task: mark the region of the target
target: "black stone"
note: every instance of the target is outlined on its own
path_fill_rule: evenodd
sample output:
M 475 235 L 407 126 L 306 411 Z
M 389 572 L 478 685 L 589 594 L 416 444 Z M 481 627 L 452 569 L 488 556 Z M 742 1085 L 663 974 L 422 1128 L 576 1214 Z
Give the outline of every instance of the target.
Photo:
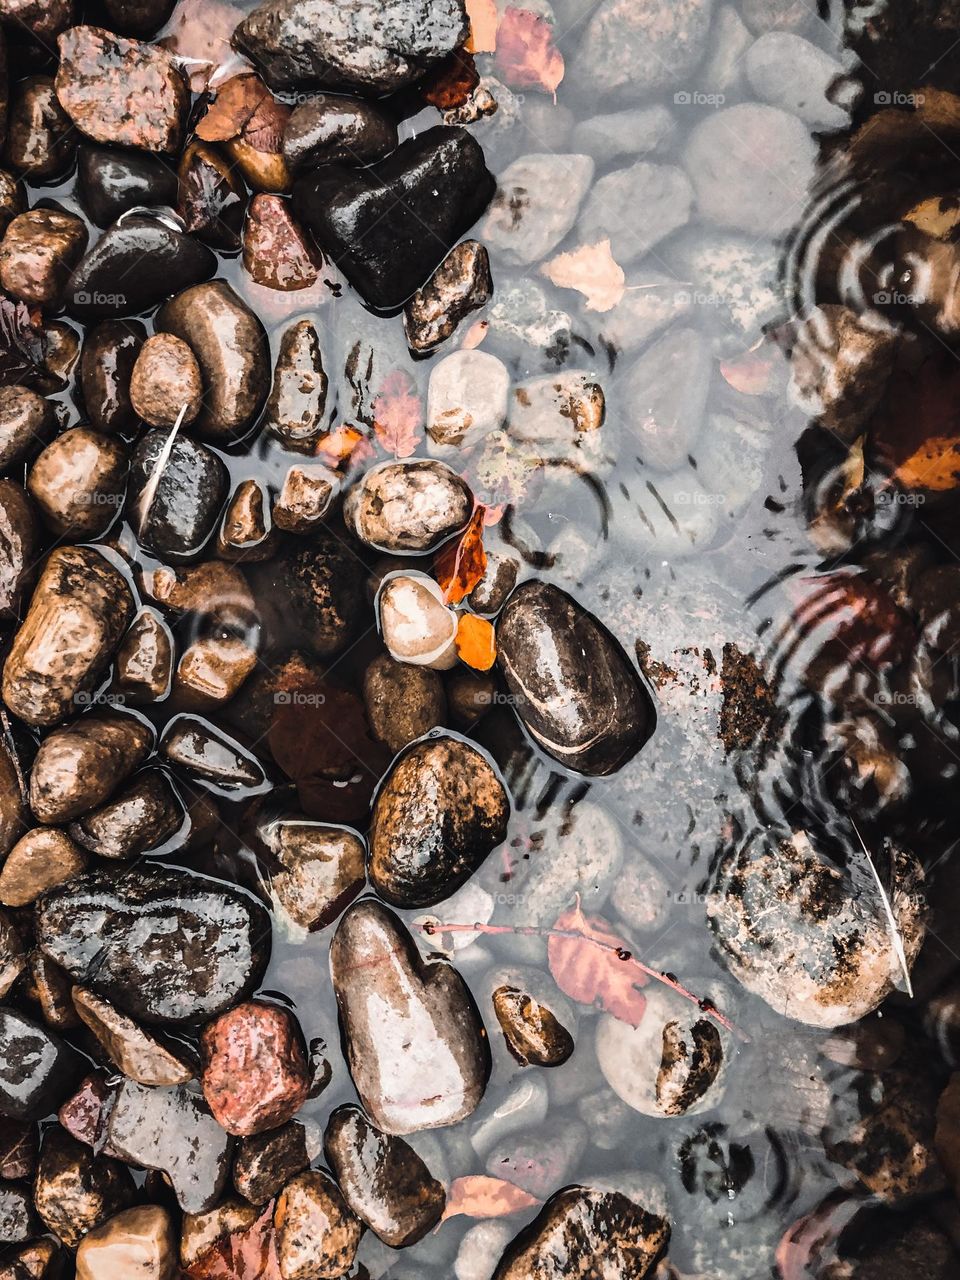
M 518 715 L 535 741 L 551 756 L 569 768 L 588 775 L 604 775 L 615 771 L 634 755 L 653 730 L 655 717 L 652 701 L 622 647 L 598 621 L 563 590 L 542 581 L 528 581 L 515 590 L 505 605 L 497 625 L 497 659 Z
M 143 493 L 169 435 L 168 431 L 157 429 L 148 432 L 141 438 L 131 460 L 128 491 L 131 497 L 133 523 L 142 546 L 165 557 L 189 556 L 200 550 L 212 532 L 227 496 L 228 474 L 223 461 L 208 448 L 181 434 L 176 436 L 147 512 L 141 510 Z
M 118 874 L 95 871 L 48 892 L 36 904 L 37 939 L 42 950 L 64 968 L 76 983 L 89 987 L 134 1018 L 152 1024 L 190 1024 L 208 1021 L 252 993 L 265 971 L 270 949 L 269 915 L 252 896 L 217 881 L 182 871 L 158 867 L 128 870 Z
M 370 306 L 385 311 L 398 309 L 427 279 L 457 241 L 468 231 L 490 202 L 496 183 L 485 163 L 481 146 L 464 129 L 439 126 L 401 144 L 388 158 L 365 169 L 349 169 L 333 164 L 295 182 L 293 201 L 295 214 Z
M 144 326 L 137 321 L 106 320 L 88 330 L 84 338 L 80 361 L 80 386 L 85 410 L 91 424 L 98 430 L 109 433 L 129 430 L 137 423 L 137 416 L 130 401 L 129 388 L 134 365 L 147 335 Z
M 45 1027 L 11 1008 L 0 1008 L 0 1113 L 16 1119 L 40 1119 L 56 1108 L 82 1076 L 84 1061 L 72 1049 Z
M 291 1121 L 274 1130 L 242 1138 L 238 1143 L 233 1168 L 233 1182 L 238 1193 L 253 1204 L 263 1204 L 277 1195 L 288 1181 L 311 1164 L 305 1127 L 297 1121 Z
M 318 165 L 337 163 L 349 165 L 369 164 L 390 154 L 398 145 L 397 124 L 376 104 L 362 99 L 332 95 L 319 95 L 296 107 L 289 118 L 284 133 L 283 154 L 292 172 L 300 172 Z
M 79 196 L 83 209 L 97 226 L 107 227 L 127 210 L 139 206 L 173 206 L 177 196 L 177 174 L 163 158 L 145 152 L 84 144 L 79 148 L 78 159 Z
M 252 59 L 271 88 L 282 90 L 312 84 L 335 90 L 358 90 L 374 96 L 391 93 L 421 78 L 429 68 L 454 51 L 465 40 L 469 27 L 463 0 L 267 0 L 240 22 L 233 35 L 233 45 Z
M 136 314 L 149 309 L 173 295 L 213 276 L 218 261 L 210 249 L 158 219 L 148 215 L 133 214 L 112 225 L 75 268 L 65 291 L 66 308 L 77 319 L 88 320 Z
M 192 778 L 220 794 L 235 798 L 242 792 L 257 792 L 264 788 L 266 777 L 263 767 L 252 753 L 223 731 L 214 729 L 198 716 L 184 714 L 174 718 L 168 725 L 160 744 L 160 751 L 171 763 L 185 770 Z

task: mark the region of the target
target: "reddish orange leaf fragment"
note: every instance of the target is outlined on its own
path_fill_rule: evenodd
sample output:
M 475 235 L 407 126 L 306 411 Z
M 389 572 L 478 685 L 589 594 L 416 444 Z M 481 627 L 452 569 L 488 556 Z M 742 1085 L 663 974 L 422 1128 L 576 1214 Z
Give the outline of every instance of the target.
M 408 374 L 402 370 L 395 370 L 384 378 L 380 391 L 373 403 L 374 429 L 378 440 L 383 448 L 398 458 L 406 458 L 414 453 L 421 439 L 420 430 L 422 419 L 421 401 Z
M 499 28 L 496 45 L 496 63 L 498 74 L 510 87 L 540 89 L 554 95 L 564 75 L 565 68 L 563 56 L 553 44 L 553 26 L 540 15 L 527 9 L 508 7 Z
M 774 358 L 758 352 L 749 352 L 732 360 L 720 361 L 720 372 L 729 385 L 742 394 L 750 396 L 759 396 L 770 390 L 775 366 Z
M 468 51 L 474 53 L 493 53 L 496 48 L 498 17 L 496 0 L 466 0 L 466 7 L 470 25 L 470 33 L 465 46 Z
M 636 1028 L 640 1023 L 645 1009 L 645 997 L 640 989 L 649 979 L 631 963 L 629 950 L 603 918 L 584 916 L 578 899 L 576 905 L 558 918 L 548 939 L 548 961 L 550 970 L 559 988 L 578 1003 L 594 1006 Z
M 460 1215 L 476 1218 L 493 1218 L 505 1216 L 537 1206 L 541 1202 L 520 1188 L 504 1180 L 482 1175 L 459 1177 L 450 1184 L 443 1220 Z
M 495 634 L 493 626 L 490 622 L 472 613 L 465 613 L 460 616 L 455 641 L 458 656 L 465 664 L 479 671 L 487 671 L 492 667 L 496 657 Z
M 424 100 L 442 111 L 451 110 L 464 105 L 479 83 L 480 78 L 471 53 L 458 48 L 428 78 L 420 87 Z
M 344 424 L 325 434 L 316 449 L 316 455 L 335 468 L 347 463 L 356 464 L 375 456 L 374 448 L 364 433 L 356 427 L 349 424 Z
M 479 504 L 459 539 L 447 543 L 438 553 L 434 561 L 434 575 L 443 593 L 443 599 L 445 604 L 458 604 L 473 590 L 483 577 L 487 561 L 482 539 L 484 522 L 485 508 Z
M 273 1201 L 249 1228 L 223 1236 L 184 1272 L 191 1280 L 282 1280 L 275 1244 L 275 1235 L 273 1227 Z

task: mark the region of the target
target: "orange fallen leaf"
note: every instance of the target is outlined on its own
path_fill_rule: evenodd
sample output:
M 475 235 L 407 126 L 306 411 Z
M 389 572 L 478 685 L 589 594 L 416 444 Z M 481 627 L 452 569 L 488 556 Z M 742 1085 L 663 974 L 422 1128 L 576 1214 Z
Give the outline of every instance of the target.
M 507 6 L 497 34 L 496 47 L 496 65 L 499 76 L 511 87 L 541 89 L 556 96 L 556 91 L 564 75 L 565 68 L 563 56 L 553 43 L 553 27 L 541 15 L 526 9 Z
M 316 456 L 328 462 L 335 469 L 345 463 L 358 463 L 375 456 L 375 451 L 366 434 L 356 427 L 348 424 L 343 424 L 328 432 L 320 441 L 316 450 Z
M 493 53 L 496 48 L 498 17 L 496 0 L 466 0 L 466 7 L 470 25 L 470 32 L 465 46 L 468 51 L 475 53 Z
M 493 1218 L 505 1216 L 538 1206 L 541 1202 L 525 1191 L 513 1184 L 503 1180 L 483 1175 L 458 1177 L 451 1183 L 442 1220 L 461 1215 L 477 1218 Z
M 404 370 L 394 370 L 384 378 L 380 391 L 373 403 L 373 425 L 378 440 L 384 448 L 398 458 L 406 458 L 414 453 L 421 439 L 422 410 L 420 398 L 417 394 L 411 377 Z
M 480 78 L 471 53 L 458 48 L 420 85 L 422 96 L 426 102 L 444 112 L 463 106 L 479 83 Z
M 572 251 L 560 254 L 541 267 L 542 274 L 558 287 L 575 289 L 585 296 L 587 309 L 603 312 L 608 311 L 620 302 L 625 291 L 625 276 L 623 270 L 613 257 L 609 239 L 603 239 L 595 244 L 582 246 Z
M 478 505 L 465 529 L 458 539 L 447 543 L 438 553 L 434 562 L 434 575 L 442 591 L 445 604 L 458 604 L 473 590 L 483 577 L 487 561 L 482 539 L 485 511 L 483 505 Z
M 758 396 L 770 391 L 775 365 L 774 359 L 757 351 L 750 351 L 741 356 L 720 362 L 720 372 L 728 384 L 737 391 L 748 396 Z
M 956 437 L 934 437 L 925 441 L 922 446 L 900 463 L 893 475 L 894 481 L 908 489 L 924 489 L 941 492 L 957 488 L 960 483 L 960 440 Z
M 244 73 L 230 78 L 217 90 L 216 97 L 196 127 L 196 136 L 208 142 L 227 141 L 238 136 L 257 111 L 268 99 L 272 101 L 272 96 L 264 83 L 254 73 Z
M 458 656 L 465 664 L 479 671 L 487 671 L 492 667 L 496 657 L 495 632 L 493 626 L 489 621 L 471 613 L 465 613 L 460 616 L 455 641 Z
M 578 896 L 576 905 L 558 918 L 548 939 L 548 961 L 550 970 L 559 988 L 575 1001 L 601 1009 L 633 1027 L 639 1026 L 644 1013 L 646 1000 L 640 988 L 647 984 L 648 978 L 629 962 L 631 958 L 629 950 L 604 919 L 584 916 Z

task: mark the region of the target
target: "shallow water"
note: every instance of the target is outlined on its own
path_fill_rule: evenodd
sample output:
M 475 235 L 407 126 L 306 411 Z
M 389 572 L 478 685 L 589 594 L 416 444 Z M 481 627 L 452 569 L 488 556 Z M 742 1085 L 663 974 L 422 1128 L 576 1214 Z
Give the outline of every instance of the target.
M 833 1231 L 789 1272 L 777 1271 L 777 1247 L 795 1222 L 836 1196 L 838 1224 L 863 1211 L 842 1244 L 849 1251 L 922 1223 L 960 1240 L 954 1203 L 937 1180 L 914 1204 L 891 1192 L 894 1219 L 837 1154 L 877 1080 L 849 1065 L 851 1035 L 806 1026 L 744 991 L 718 956 L 707 916 L 708 895 L 722 885 L 724 849 L 805 829 L 841 870 L 848 894 L 873 904 L 882 933 L 884 909 L 858 838 L 878 859 L 886 836 L 907 844 L 928 868 L 929 937 L 913 975 L 913 997 L 898 991 L 869 1019 L 872 1037 L 906 1043 L 899 1065 L 938 1094 L 955 1062 L 924 1020 L 960 965 L 953 921 L 953 781 L 959 756 L 953 657 L 936 649 L 925 656 L 907 592 L 902 615 L 859 576 L 865 565 L 881 578 L 896 551 L 922 545 L 939 565 L 956 561 L 956 494 L 890 487 L 883 404 L 862 431 L 868 458 L 853 484 L 842 479 L 852 443 L 816 425 L 787 386 L 798 347 L 797 325 L 816 303 L 842 302 L 903 328 L 892 414 L 939 422 L 917 372 L 927 360 L 953 360 L 950 342 L 919 306 L 889 307 L 888 240 L 914 202 L 956 190 L 953 134 L 942 140 L 935 125 L 893 133 L 859 168 L 849 166 L 850 136 L 885 110 L 912 111 L 922 78 L 898 84 L 855 59 L 863 8 L 817 16 L 804 4 L 749 4 L 747 32 L 734 5 L 716 8 L 700 62 L 645 95 L 603 101 L 583 78 L 582 40 L 596 5 L 560 0 L 548 13 L 567 68 L 556 94 L 496 89 L 500 111 L 473 127 L 495 174 L 531 151 L 556 157 L 551 198 L 567 200 L 570 158 L 596 112 L 662 105 L 671 122 L 658 146 L 632 155 L 629 136 L 608 154 L 594 137 L 595 173 L 580 210 L 605 177 L 642 158 L 658 165 L 718 164 L 745 211 L 717 215 L 699 191 L 683 224 L 625 262 L 625 298 L 657 299 L 677 311 L 675 318 L 588 309 L 580 295 L 542 277 L 542 261 L 589 242 L 580 223 L 528 266 L 512 266 L 491 247 L 495 309 L 511 287 L 543 289 L 530 320 L 553 308 L 569 317 L 570 340 L 544 347 L 515 340 L 488 306 L 482 348 L 504 359 L 515 382 L 576 367 L 601 384 L 607 407 L 598 447 L 585 460 L 568 448 L 521 494 L 477 488 L 482 501 L 514 503 L 484 535 L 488 551 L 508 543 L 534 573 L 570 591 L 642 662 L 658 702 L 654 737 L 614 776 L 592 780 L 565 773 L 523 736 L 505 694 L 468 732 L 498 761 L 514 801 L 509 838 L 454 901 L 408 919 L 541 926 L 537 859 L 563 835 L 568 879 L 553 886 L 562 905 L 578 889 L 636 956 L 717 1005 L 743 1034 L 723 1034 L 726 1076 L 721 1098 L 700 1115 L 645 1116 L 616 1097 L 596 1061 L 595 1038 L 605 1014 L 571 1005 L 576 1054 L 552 1072 L 521 1070 L 495 1045 L 494 1074 L 481 1108 L 464 1124 L 411 1139 L 440 1179 L 484 1172 L 494 1145 L 576 1138 L 539 1198 L 568 1183 L 606 1180 L 641 1189 L 649 1207 L 665 1206 L 674 1225 L 669 1259 L 681 1274 L 725 1280 L 820 1276 L 834 1254 Z M 344 285 L 318 291 L 317 303 L 252 287 L 237 259 L 222 254 L 222 273 L 256 308 L 276 344 L 288 321 L 306 312 L 320 323 L 338 421 L 355 421 L 385 372 L 403 368 L 423 401 L 432 367 L 464 334 L 423 361 L 408 357 L 399 319 L 367 315 Z M 784 77 L 746 73 L 756 33 L 776 13 L 850 77 L 831 92 L 836 103 L 858 102 L 829 128 L 780 120 L 808 134 L 810 166 L 780 169 L 781 141 L 732 125 L 697 152 L 690 139 L 734 107 L 787 92 Z M 278 918 L 265 990 L 293 1004 L 307 1038 L 324 1038 L 334 1063 L 332 1084 L 302 1112 L 322 1125 L 334 1106 L 355 1096 L 341 1053 L 327 957 L 332 929 L 297 937 Z M 475 1223 L 460 1216 L 402 1254 L 364 1238 L 361 1274 L 423 1280 L 488 1277 L 504 1241 L 536 1213 L 531 1209 L 461 1243 Z M 488 982 L 494 968 L 532 965 L 550 988 L 543 937 L 444 935 L 433 943 L 451 948 L 490 1025 Z M 681 403 L 673 433 L 648 431 L 640 375 L 654 346 L 683 328 L 691 332 L 680 358 L 650 378 L 653 393 L 675 388 Z M 215 847 L 189 864 L 253 884 L 257 873 L 238 833 L 242 814 L 227 807 Z M 276 485 L 291 457 L 259 440 L 223 453 L 234 482 L 253 476 Z M 654 199 L 605 204 L 604 231 L 619 246 L 648 231 Z M 355 689 L 378 646 L 371 607 L 369 629 L 328 666 L 327 675 Z M 876 726 L 903 767 L 895 802 L 875 794 Z M 343 366 L 356 343 L 374 371 L 369 384 L 351 388 Z M 70 182 L 30 191 L 81 214 Z M 929 661 L 947 686 L 935 698 L 910 675 Z M 407 116 L 401 137 L 437 123 L 433 108 Z M 916 1130 L 932 1144 L 932 1109 L 922 1107 Z M 932 1276 L 955 1275 L 959 1264 L 937 1257 Z M 515 1119 L 493 1116 L 526 1089 Z M 884 1132 L 874 1140 L 898 1163 L 895 1141 Z M 829 506 L 829 537 L 810 525 Z M 72 423 L 83 420 L 67 391 Z

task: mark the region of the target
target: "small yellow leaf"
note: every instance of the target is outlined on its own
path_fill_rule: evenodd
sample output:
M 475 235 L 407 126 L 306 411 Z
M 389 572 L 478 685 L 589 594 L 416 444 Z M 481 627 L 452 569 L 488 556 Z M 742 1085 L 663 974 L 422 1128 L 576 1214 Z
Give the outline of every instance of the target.
M 542 273 L 558 287 L 575 289 L 585 296 L 588 310 L 608 311 L 619 303 L 625 291 L 625 278 L 623 270 L 612 256 L 609 238 L 595 244 L 584 246 L 555 257 L 541 268 Z

